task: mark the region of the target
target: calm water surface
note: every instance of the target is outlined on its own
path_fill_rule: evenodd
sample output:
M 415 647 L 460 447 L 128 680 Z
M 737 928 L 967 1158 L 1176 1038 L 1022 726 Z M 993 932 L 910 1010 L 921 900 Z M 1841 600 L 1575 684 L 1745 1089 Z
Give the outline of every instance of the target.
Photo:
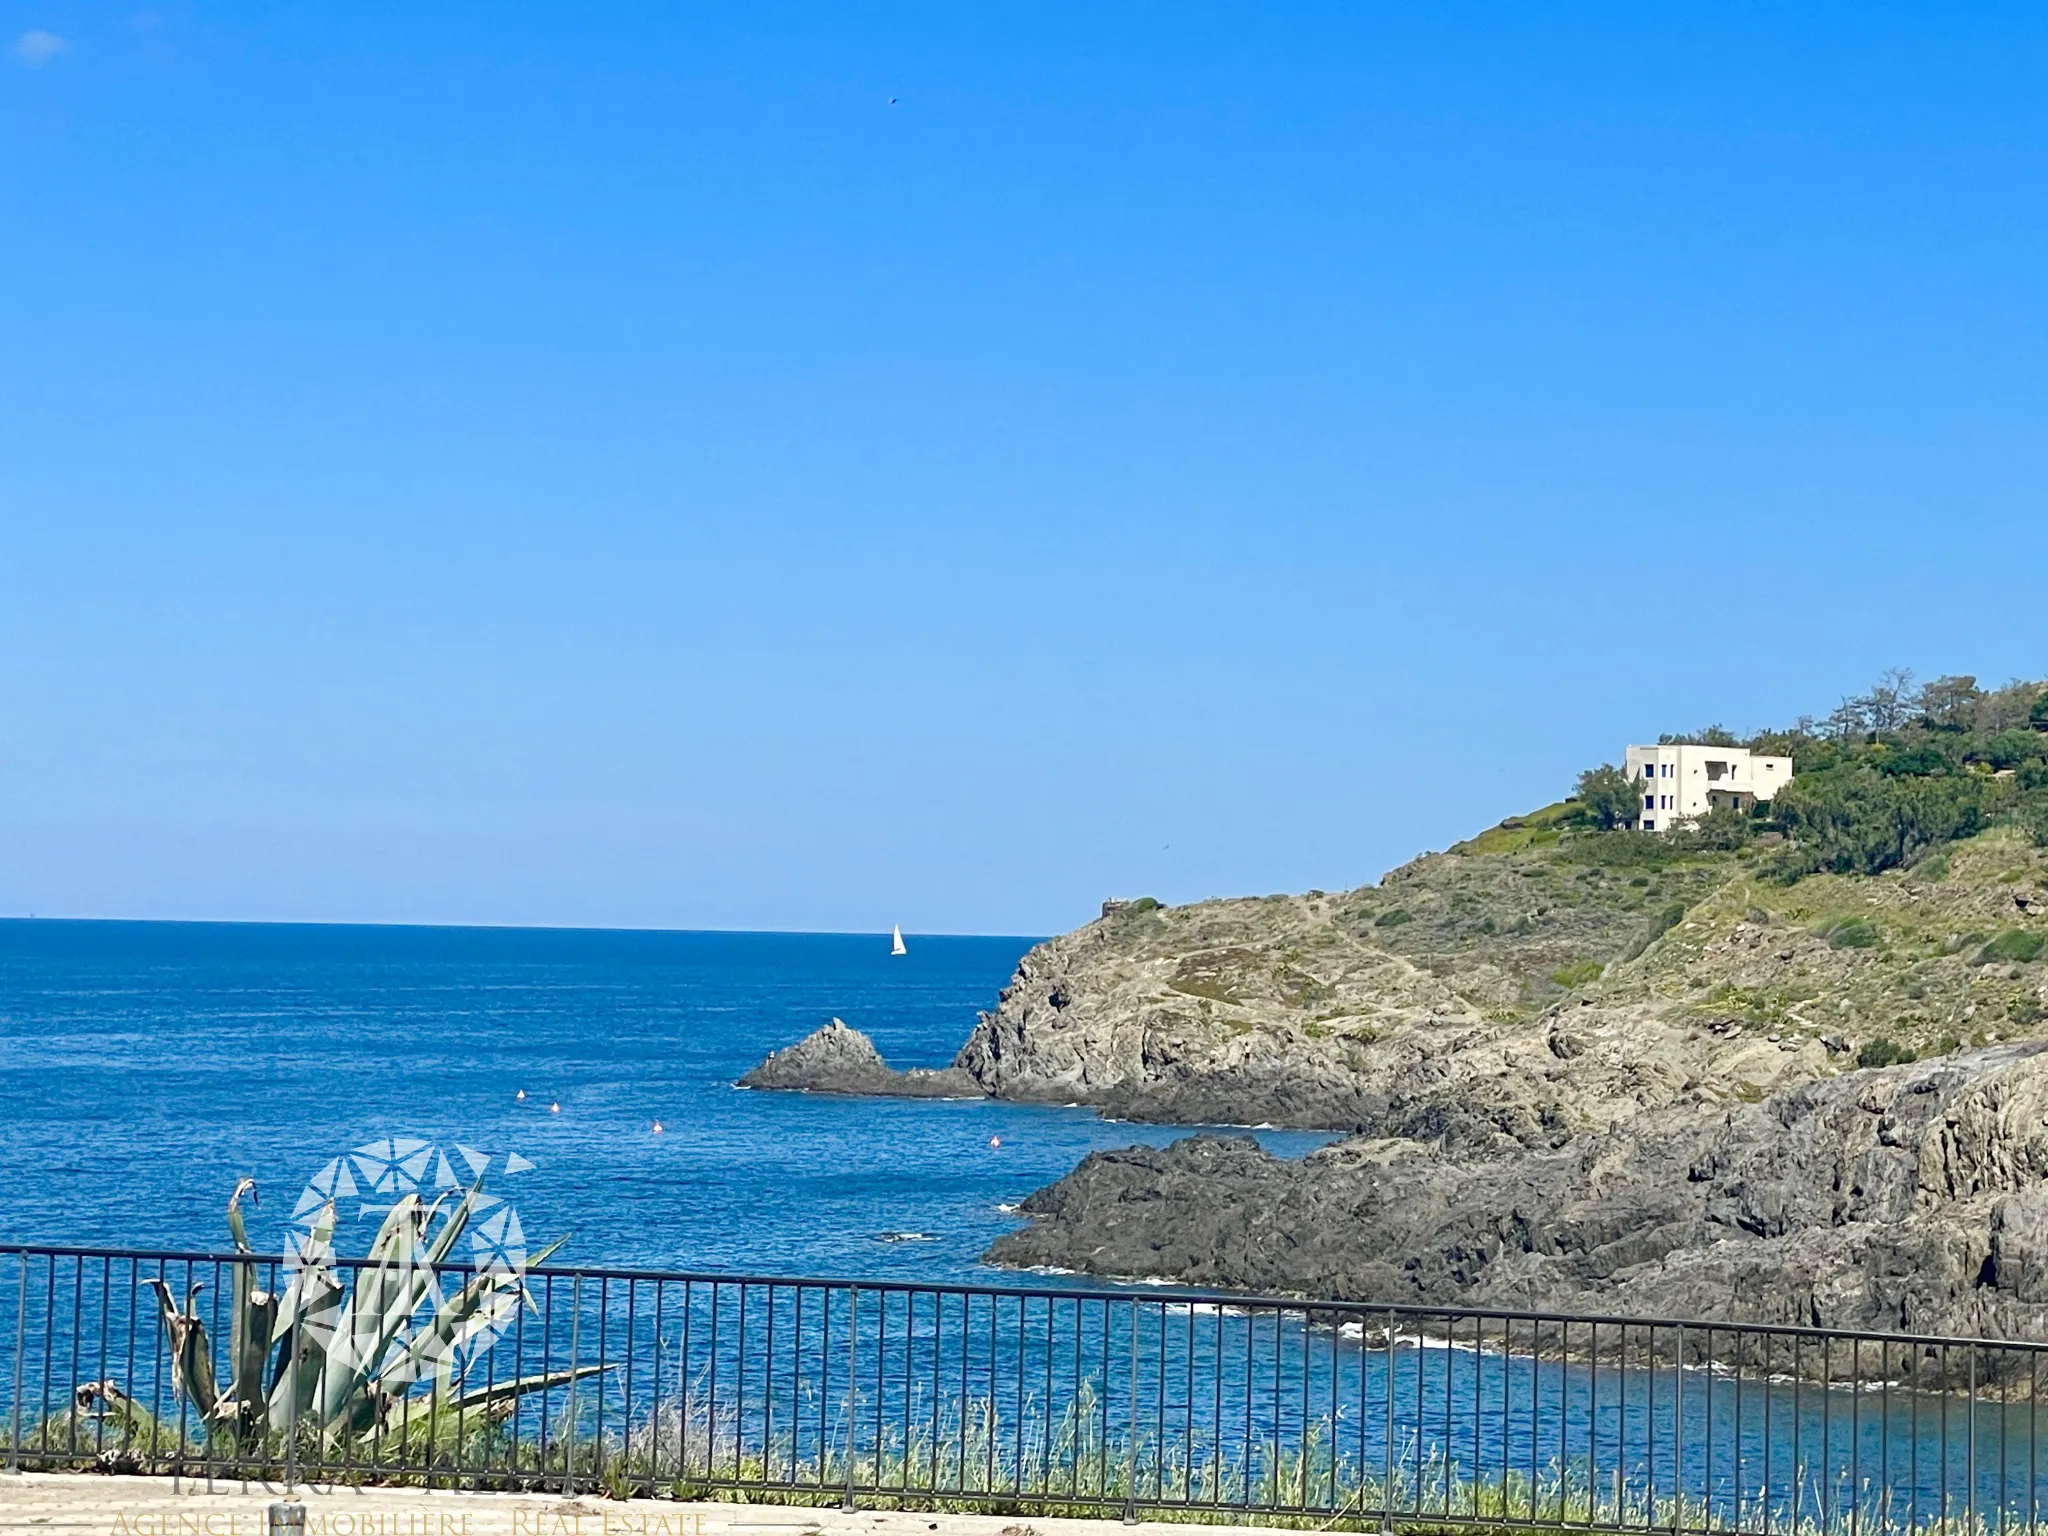
M 938 1279 L 991 1278 L 976 1256 L 1015 1221 L 1001 1210 L 1100 1148 L 1169 1141 L 1185 1131 L 1103 1122 L 1090 1111 L 1000 1104 L 859 1100 L 736 1091 L 730 1083 L 763 1055 L 837 1016 L 870 1034 L 894 1065 L 943 1065 L 1009 977 L 1030 938 L 909 936 L 910 954 L 892 959 L 886 936 L 33 921 L 0 921 L 0 1240 L 211 1248 L 224 1244 L 223 1200 L 238 1174 L 257 1178 L 263 1201 L 251 1234 L 265 1247 L 279 1243 L 291 1202 L 325 1160 L 378 1137 L 406 1134 L 529 1158 L 536 1167 L 505 1185 L 534 1239 L 574 1233 L 560 1261 Z M 1263 1133 L 1274 1150 L 1295 1155 L 1327 1139 L 1310 1133 Z

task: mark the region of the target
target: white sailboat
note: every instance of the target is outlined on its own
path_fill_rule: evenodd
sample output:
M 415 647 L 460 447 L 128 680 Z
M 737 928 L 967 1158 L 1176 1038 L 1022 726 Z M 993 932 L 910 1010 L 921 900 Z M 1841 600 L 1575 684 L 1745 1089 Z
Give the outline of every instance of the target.
M 892 932 L 892 945 L 891 952 L 892 956 L 901 956 L 907 953 L 900 925 L 894 925 Z

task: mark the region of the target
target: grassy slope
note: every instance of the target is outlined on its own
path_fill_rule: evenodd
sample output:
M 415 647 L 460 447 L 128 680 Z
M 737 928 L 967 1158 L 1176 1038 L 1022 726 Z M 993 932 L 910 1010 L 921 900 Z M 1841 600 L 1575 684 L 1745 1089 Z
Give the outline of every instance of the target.
M 1392 872 L 1382 884 L 1344 893 L 1212 901 L 1105 918 L 1088 968 L 1096 995 L 1120 994 L 1169 1048 L 1218 1060 L 1248 1034 L 1287 1051 L 1330 1055 L 1373 1077 L 1433 1060 L 1472 1082 L 1528 1074 L 1533 1061 L 1559 1080 L 1553 1099 L 1661 1101 L 1686 1092 L 1750 1097 L 1782 1082 L 1853 1066 L 1857 1048 L 1882 1036 L 1922 1055 L 1968 1043 L 2048 1031 L 2048 852 L 2002 829 L 1953 845 L 1938 859 L 1876 877 L 1815 875 L 1788 886 L 1763 877 L 1769 848 L 1675 854 L 1654 838 L 1571 836 L 1553 806 Z M 1985 960 L 2000 934 L 2004 953 L 2036 957 Z

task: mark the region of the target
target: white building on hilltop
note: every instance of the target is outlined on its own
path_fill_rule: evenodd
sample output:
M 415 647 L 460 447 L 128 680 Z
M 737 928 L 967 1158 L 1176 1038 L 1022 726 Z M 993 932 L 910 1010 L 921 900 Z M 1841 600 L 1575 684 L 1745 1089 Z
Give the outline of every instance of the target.
M 1769 802 L 1793 776 L 1791 758 L 1758 755 L 1741 748 L 1678 743 L 1626 748 L 1624 773 L 1638 788 L 1640 808 L 1628 827 L 1648 831 L 1668 831 L 1678 824 L 1723 808 L 1747 810 L 1759 802 Z

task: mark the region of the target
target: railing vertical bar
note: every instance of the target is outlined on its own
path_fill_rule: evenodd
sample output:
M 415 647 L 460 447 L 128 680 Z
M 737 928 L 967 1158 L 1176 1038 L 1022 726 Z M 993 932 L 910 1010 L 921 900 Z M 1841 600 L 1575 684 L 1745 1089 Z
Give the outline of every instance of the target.
M 999 1435 L 996 1407 L 999 1399 L 997 1387 L 999 1297 L 990 1294 L 988 1301 L 987 1365 L 985 1379 L 984 1416 L 985 1462 L 983 1489 L 993 1492 L 996 1482 L 996 1457 Z
M 2039 1501 L 2038 1459 L 2039 1437 L 2038 1405 L 2040 1394 L 2040 1350 L 2029 1347 L 2026 1352 L 2029 1368 L 2028 1410 L 2029 1416 L 2027 1499 L 2028 1505 L 2027 1536 L 2036 1536 Z
M 111 1283 L 112 1256 L 103 1256 L 101 1261 L 98 1312 L 100 1326 L 94 1374 L 94 1381 L 103 1382 L 108 1379 L 108 1363 L 107 1358 L 112 1290 Z M 95 1456 L 103 1454 L 105 1446 L 105 1414 L 96 1416 L 94 1439 Z M 77 1374 L 74 1370 L 74 1387 L 77 1383 Z
M 737 1483 L 744 1480 L 744 1458 L 747 1424 L 747 1365 L 749 1334 L 747 1323 L 748 1299 L 751 1287 L 744 1279 L 734 1285 L 737 1295 L 737 1314 L 733 1331 L 735 1367 L 731 1398 L 731 1415 L 733 1424 L 731 1481 Z
M 84 1297 L 83 1280 L 85 1261 L 82 1256 L 73 1256 L 74 1282 L 70 1332 L 70 1359 L 68 1373 L 70 1383 L 75 1387 L 78 1381 Z M 66 1453 L 75 1456 L 78 1442 L 78 1417 L 75 1409 L 67 1415 Z M 213 1479 L 211 1425 L 208 1430 L 206 1474 L 210 1493 Z M 219 1337 L 219 1296 L 216 1282 L 213 1304 L 215 1338 Z M 214 1269 L 217 1283 L 218 1264 Z
M 848 1288 L 847 1394 L 844 1431 L 845 1485 L 842 1507 L 849 1512 L 857 1509 L 856 1486 L 857 1471 L 858 1383 L 858 1334 L 860 1289 L 857 1285 Z
M 1916 1532 L 1920 1526 L 1920 1478 L 1919 1467 L 1921 1454 L 1920 1433 L 1920 1392 L 1921 1350 L 1909 1347 L 1907 1355 L 1909 1377 L 1908 1390 L 1909 1433 L 1908 1438 L 1908 1489 L 1910 1508 L 1909 1517 L 1911 1526 Z
M 49 1398 L 54 1347 L 55 1278 L 58 1256 L 53 1253 L 46 1257 L 43 1337 L 40 1358 L 42 1364 L 38 1440 L 39 1460 L 47 1464 L 49 1449 Z M 180 1463 L 182 1467 L 185 1436 L 185 1400 L 182 1393 L 179 1397 Z M 186 1294 L 190 1291 L 190 1264 L 188 1260 L 186 1267 Z
M 1820 1345 L 1821 1363 L 1820 1404 L 1820 1485 L 1817 1498 L 1822 1532 L 1829 1532 L 1834 1512 L 1832 1496 L 1833 1436 L 1832 1432 L 1835 1416 L 1833 1405 L 1832 1349 L 1829 1341 L 1823 1340 Z
M 1940 1480 L 1939 1524 L 1944 1536 L 1948 1529 L 1950 1497 L 1951 1461 L 1949 1438 L 1951 1415 L 1949 1396 L 1951 1389 L 1948 1346 L 1941 1345 L 1939 1379 L 1941 1422 L 1939 1474 Z
M 1480 1513 L 1481 1487 L 1484 1478 L 1482 1417 L 1483 1413 L 1485 1349 L 1484 1317 L 1475 1316 L 1473 1320 L 1472 1375 L 1471 1471 L 1468 1490 L 1469 1515 L 1476 1519 Z
M 1165 1434 L 1167 1342 L 1166 1338 L 1167 1322 L 1166 1308 L 1163 1302 L 1156 1306 L 1158 1346 L 1155 1371 L 1154 1497 L 1155 1504 L 1165 1498 L 1166 1439 Z
M 1015 1300 L 1015 1358 L 1013 1374 L 1012 1491 L 1020 1497 L 1025 1493 L 1025 1471 L 1026 1461 L 1024 1444 L 1027 1396 L 1025 1388 L 1028 1366 L 1027 1338 L 1028 1334 L 1027 1298 L 1019 1295 Z
M 1515 1388 L 1515 1329 L 1512 1318 L 1504 1323 L 1503 1332 L 1501 1415 L 1501 1449 L 1500 1460 L 1502 1493 L 1501 1518 L 1511 1518 L 1514 1512 L 1513 1489 L 1515 1470 L 1514 1404 L 1517 1396 Z
M 793 1486 L 800 1484 L 800 1447 L 802 1424 L 799 1411 L 801 1400 L 801 1385 L 804 1377 L 803 1356 L 803 1317 L 806 1286 L 799 1284 L 792 1287 L 792 1309 L 790 1379 L 791 1401 L 789 1406 L 790 1440 L 786 1481 Z
M 1861 1361 L 1861 1338 L 1851 1340 L 1850 1376 L 1851 1380 L 1850 1425 L 1849 1536 L 1860 1536 L 1860 1530 L 1864 1493 L 1861 1475 L 1861 1419 L 1863 1392 Z
M 885 1484 L 883 1449 L 886 1418 L 886 1367 L 888 1344 L 889 1292 L 885 1289 L 876 1292 L 876 1335 L 874 1391 L 874 1473 L 872 1485 L 878 1492 Z
M 609 1363 L 609 1327 L 611 1316 L 609 1301 L 609 1276 L 599 1278 L 599 1294 L 597 1310 L 598 1356 L 597 1363 L 600 1368 L 594 1378 L 596 1408 L 592 1446 L 593 1478 L 600 1481 L 603 1477 L 605 1465 L 604 1427 L 606 1398 L 604 1387 Z
M 2000 1366 L 1997 1372 L 2001 1409 L 1999 1423 L 1998 1465 L 1999 1469 L 1998 1522 L 1999 1536 L 2006 1536 L 2009 1502 L 2008 1471 L 2009 1456 L 2010 1398 L 2011 1367 L 2009 1350 L 1999 1349 Z
M 707 1424 L 705 1469 L 707 1478 L 716 1478 L 718 1474 L 719 1390 L 721 1355 L 719 1341 L 724 1283 L 715 1279 L 708 1284 L 710 1307 L 710 1329 L 707 1345 L 706 1419 Z
M 1966 1438 L 1966 1528 L 1974 1534 L 1980 1532 L 1977 1509 L 1977 1429 L 1978 1403 L 1978 1348 L 1974 1342 L 1967 1347 L 1968 1372 Z
M 127 1323 L 125 1352 L 124 1389 L 132 1391 L 134 1380 L 135 1343 L 138 1306 L 137 1299 L 140 1282 L 138 1276 L 138 1260 L 131 1258 L 127 1260 L 128 1282 L 124 1292 Z M 123 1413 L 121 1450 L 126 1451 L 132 1449 L 134 1430 L 132 1415 Z
M 621 1446 L 620 1471 L 627 1479 L 631 1478 L 635 1364 L 637 1353 L 637 1296 L 639 1281 L 635 1278 L 628 1278 L 625 1283 L 626 1296 L 625 1341 L 622 1375 L 623 1404 L 621 1411 Z M 599 1394 L 602 1402 L 603 1387 L 600 1379 Z M 629 1485 L 628 1497 L 632 1496 Z
M 1673 1529 L 1676 1533 L 1684 1529 L 1686 1502 L 1686 1478 L 1684 1462 L 1685 1429 L 1684 1418 L 1685 1394 L 1685 1327 L 1681 1324 L 1675 1331 L 1673 1413 L 1674 1417 L 1673 1455 L 1674 1465 L 1674 1495 Z
M 1808 1476 L 1803 1445 L 1804 1417 L 1804 1337 L 1796 1334 L 1792 1340 L 1792 1404 L 1793 1424 L 1792 1463 L 1794 1483 L 1791 1530 L 1796 1536 L 1806 1500 Z
M 1558 1493 L 1557 1522 L 1562 1525 L 1568 1522 L 1569 1471 L 1570 1463 L 1568 1433 L 1569 1426 L 1571 1337 L 1570 1319 L 1561 1319 L 1559 1327 L 1558 1362 L 1556 1377 L 1557 1392 L 1558 1478 Z
M 1735 1358 L 1734 1393 L 1731 1433 L 1732 1457 L 1732 1526 L 1739 1531 L 1744 1528 L 1744 1450 L 1743 1427 L 1745 1402 L 1744 1369 L 1747 1362 L 1746 1338 L 1740 1335 Z
M 24 1382 L 28 1280 L 30 1255 L 24 1248 L 17 1255 L 17 1320 L 13 1365 L 13 1380 L 10 1398 L 10 1422 L 8 1470 L 11 1474 L 21 1471 L 22 1407 L 25 1389 Z
M 1711 1531 L 1714 1525 L 1715 1491 L 1715 1458 L 1714 1454 L 1716 1363 L 1717 1358 L 1714 1346 L 1715 1330 L 1710 1324 L 1705 1331 L 1702 1350 L 1701 1385 L 1703 1401 L 1703 1421 L 1702 1529 Z
M 1879 1452 L 1881 1465 L 1879 1507 L 1882 1528 L 1889 1530 L 1892 1518 L 1893 1494 L 1892 1490 L 1893 1474 L 1891 1451 L 1892 1410 L 1891 1393 L 1893 1370 L 1889 1350 L 1880 1342 L 1880 1417 Z
M 820 1382 L 818 1417 L 819 1433 L 819 1483 L 821 1491 L 829 1474 L 830 1437 L 829 1433 L 828 1406 L 831 1400 L 830 1374 L 833 1356 L 830 1333 L 832 1293 L 831 1286 L 820 1286 L 819 1290 L 821 1319 Z
M 943 1437 L 943 1348 L 945 1336 L 945 1294 L 936 1291 L 933 1296 L 934 1307 L 931 1429 L 930 1440 L 932 1465 L 931 1484 L 934 1492 L 943 1486 L 943 1472 L 941 1460 Z M 1078 1381 L 1079 1357 L 1076 1353 L 1076 1377 Z
M 905 1293 L 902 1356 L 903 1374 L 901 1424 L 903 1469 L 899 1483 L 905 1490 L 927 1491 L 927 1483 L 917 1476 L 913 1416 L 924 1378 L 918 1370 L 917 1327 L 917 1303 L 922 1291 L 912 1290 Z
M 1361 1506 L 1358 1511 L 1362 1515 L 1368 1450 L 1366 1433 L 1367 1365 L 1366 1330 L 1363 1315 L 1359 1314 L 1352 1319 L 1358 1330 L 1357 1348 L 1355 1352 L 1358 1379 L 1357 1402 L 1357 1420 L 1356 1487 L 1353 1497 L 1354 1503 Z M 1333 1450 L 1336 1438 L 1333 1433 Z
M 544 1276 L 543 1287 L 541 1337 L 542 1373 L 549 1373 L 553 1371 L 552 1330 L 554 1316 L 553 1291 L 554 1275 Z M 539 1472 L 543 1480 L 547 1477 L 551 1447 L 550 1427 L 552 1416 L 549 1410 L 554 1395 L 550 1387 L 540 1394 L 540 1410 L 538 1418 L 537 1452 Z
M 666 1388 L 665 1366 L 668 1349 L 665 1325 L 665 1302 L 668 1284 L 665 1280 L 657 1279 L 653 1282 L 654 1315 L 652 1320 L 653 1384 L 649 1440 L 649 1472 L 652 1482 L 658 1485 L 662 1479 Z
M 569 1377 L 566 1384 L 567 1404 L 565 1413 L 564 1476 L 564 1494 L 573 1497 L 575 1490 L 575 1457 L 578 1434 L 576 1407 L 578 1378 L 575 1373 L 580 1364 L 580 1338 L 582 1274 L 579 1270 L 572 1278 L 570 1308 Z

